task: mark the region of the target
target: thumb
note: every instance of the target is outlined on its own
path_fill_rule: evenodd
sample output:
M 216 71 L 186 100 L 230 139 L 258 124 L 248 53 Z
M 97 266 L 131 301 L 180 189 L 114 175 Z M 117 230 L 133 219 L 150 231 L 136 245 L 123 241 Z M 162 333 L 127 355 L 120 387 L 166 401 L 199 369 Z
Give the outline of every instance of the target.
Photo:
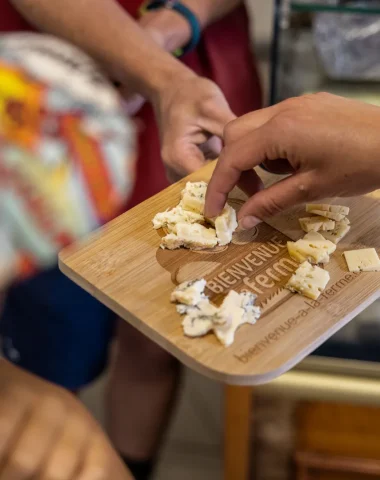
M 247 230 L 252 228 L 266 218 L 271 217 L 295 205 L 311 200 L 318 189 L 315 181 L 312 177 L 311 171 L 302 173 L 297 173 L 278 182 L 266 189 L 260 191 L 251 197 L 243 206 L 240 211 L 238 216 L 240 229 Z

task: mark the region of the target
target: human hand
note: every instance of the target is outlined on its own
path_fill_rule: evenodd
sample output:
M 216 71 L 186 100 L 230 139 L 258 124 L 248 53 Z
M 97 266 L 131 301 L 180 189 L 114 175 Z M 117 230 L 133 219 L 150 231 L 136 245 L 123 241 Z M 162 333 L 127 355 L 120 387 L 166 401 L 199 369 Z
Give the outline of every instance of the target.
M 262 220 L 297 204 L 335 196 L 353 196 L 367 193 L 380 187 L 380 163 L 378 159 L 380 148 L 380 108 L 360 102 L 324 93 L 290 99 L 268 108 L 248 114 L 231 123 L 226 127 L 224 136 L 225 146 L 210 182 L 206 198 L 205 214 L 209 217 L 217 216 L 224 205 L 228 194 L 237 183 L 248 173 L 252 175 L 252 169 L 264 161 L 267 168 L 278 173 L 290 172 L 290 176 L 259 192 L 256 184 L 250 192 L 251 197 L 239 211 L 239 224 L 242 229 L 250 229 Z
M 103 432 L 84 407 L 75 397 L 63 390 L 23 371 L 4 360 L 0 360 L 0 480 L 74 480 L 132 480 L 131 476 L 126 470 Z
M 235 118 L 221 90 L 211 81 L 186 71 L 185 75 L 177 77 L 159 93 L 153 102 L 160 131 L 162 150 L 162 157 L 166 167 L 169 180 L 173 182 L 186 175 L 204 166 L 208 159 L 216 158 L 221 152 L 223 131 L 226 124 Z

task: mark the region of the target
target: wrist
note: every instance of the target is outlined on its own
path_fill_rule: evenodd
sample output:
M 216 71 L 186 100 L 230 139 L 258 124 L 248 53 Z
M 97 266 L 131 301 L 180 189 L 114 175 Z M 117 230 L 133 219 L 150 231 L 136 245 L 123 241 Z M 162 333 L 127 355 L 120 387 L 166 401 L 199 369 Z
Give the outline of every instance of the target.
M 140 25 L 149 33 L 151 33 L 152 37 L 159 36 L 159 45 L 168 52 L 172 52 L 184 46 L 190 41 L 192 32 L 189 22 L 180 14 L 173 10 L 163 8 L 155 11 L 148 12 L 140 19 Z

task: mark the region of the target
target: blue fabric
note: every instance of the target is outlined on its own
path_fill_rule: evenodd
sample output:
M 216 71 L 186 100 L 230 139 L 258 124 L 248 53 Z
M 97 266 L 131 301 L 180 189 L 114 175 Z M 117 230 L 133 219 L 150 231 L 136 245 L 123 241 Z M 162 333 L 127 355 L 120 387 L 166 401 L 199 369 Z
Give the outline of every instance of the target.
M 3 352 L 6 357 L 21 367 L 68 389 L 77 390 L 95 379 L 103 370 L 107 361 L 109 342 L 113 334 L 115 319 L 115 315 L 87 293 L 64 276 L 56 267 L 55 269 L 44 272 L 35 277 L 13 287 L 8 293 L 0 323 L 0 329 L 3 339 Z

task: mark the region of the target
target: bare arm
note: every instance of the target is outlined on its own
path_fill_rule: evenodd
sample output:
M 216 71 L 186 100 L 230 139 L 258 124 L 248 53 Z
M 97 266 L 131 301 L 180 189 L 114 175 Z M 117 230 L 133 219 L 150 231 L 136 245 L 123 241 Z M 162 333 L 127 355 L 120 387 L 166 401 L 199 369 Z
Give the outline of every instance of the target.
M 162 50 L 153 40 L 149 38 L 135 21 L 113 0 L 65 0 L 63 7 L 61 0 L 10 0 L 13 4 L 27 20 L 43 31 L 57 35 L 75 44 L 87 52 L 107 67 L 109 73 L 122 82 L 133 86 L 133 90 L 151 99 L 171 82 L 173 76 L 186 78 L 192 75 L 190 71 L 170 55 Z

